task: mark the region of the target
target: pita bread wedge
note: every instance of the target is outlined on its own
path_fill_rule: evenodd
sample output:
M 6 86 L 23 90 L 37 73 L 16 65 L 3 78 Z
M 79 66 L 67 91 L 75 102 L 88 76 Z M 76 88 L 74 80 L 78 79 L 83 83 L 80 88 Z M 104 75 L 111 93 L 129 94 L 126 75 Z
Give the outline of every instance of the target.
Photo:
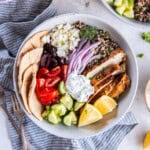
M 31 112 L 28 105 L 28 99 L 27 101 L 30 86 L 32 79 L 32 66 L 29 66 L 25 71 L 24 73 L 22 85 L 20 89 L 20 93 L 25 107 L 27 111 L 31 114 Z
M 34 64 L 37 66 L 35 66 L 37 70 L 37 71 L 32 74 L 32 81 L 30 85 L 28 99 L 28 104 L 32 114 L 37 118 L 37 119 L 42 120 L 41 114 L 43 110 L 43 106 L 42 105 L 39 101 L 35 91 L 36 83 L 36 73 L 38 70 L 38 65 Z
M 43 48 L 38 48 L 36 49 L 35 49 L 26 53 L 22 58 L 20 62 L 19 69 L 18 81 L 18 85 L 19 89 L 21 88 L 23 79 L 21 78 L 23 78 L 23 74 L 26 69 L 31 65 L 34 64 L 39 63 L 40 60 L 43 52 Z
M 19 67 L 20 61 L 25 53 L 34 49 L 37 48 L 43 47 L 43 45 L 42 40 L 41 40 L 43 36 L 47 35 L 49 32 L 50 31 L 44 30 L 46 31 L 42 31 L 35 34 L 24 44 L 20 52 L 17 63 L 17 67 L 18 65 Z

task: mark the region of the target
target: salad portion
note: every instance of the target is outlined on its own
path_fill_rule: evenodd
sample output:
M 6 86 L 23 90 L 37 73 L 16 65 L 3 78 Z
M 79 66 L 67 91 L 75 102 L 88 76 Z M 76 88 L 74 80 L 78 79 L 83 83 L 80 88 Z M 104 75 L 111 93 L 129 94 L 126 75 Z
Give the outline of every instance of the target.
M 115 10 L 119 15 L 126 17 L 130 19 L 134 19 L 141 22 L 149 23 L 150 21 L 150 0 L 107 0 L 107 1 Z
M 72 24 L 62 24 L 58 25 L 49 31 L 42 31 L 35 34 L 24 44 L 18 58 L 18 83 L 19 91 L 26 109 L 29 113 L 34 115 L 37 119 L 41 120 L 43 119 L 54 125 L 61 123 L 67 126 L 76 125 L 80 127 L 94 123 L 100 120 L 107 114 L 113 111 L 118 105 L 120 95 L 123 94 L 130 85 L 130 80 L 126 70 L 126 64 L 127 56 L 121 47 L 111 37 L 109 32 L 92 26 L 87 25 L 84 23 L 79 21 Z

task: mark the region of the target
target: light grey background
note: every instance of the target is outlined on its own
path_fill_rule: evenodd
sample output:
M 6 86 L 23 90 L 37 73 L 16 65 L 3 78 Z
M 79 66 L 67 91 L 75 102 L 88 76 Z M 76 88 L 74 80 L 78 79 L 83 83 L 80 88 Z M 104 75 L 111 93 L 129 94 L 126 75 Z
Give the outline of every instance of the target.
M 54 4 L 55 4 L 58 10 L 57 14 L 70 13 L 70 12 L 83 13 L 87 13 L 92 14 L 98 16 L 103 19 L 109 24 L 118 29 L 126 39 L 127 40 L 134 51 L 135 55 L 139 53 L 144 53 L 144 58 L 137 58 L 138 62 L 139 70 L 139 85 L 136 97 L 133 105 L 131 109 L 131 110 L 135 115 L 138 121 L 139 121 L 139 125 L 137 126 L 128 134 L 119 147 L 118 150 L 141 150 L 145 133 L 149 130 L 150 130 L 150 114 L 147 109 L 144 100 L 144 91 L 146 83 L 150 78 L 150 44 L 145 42 L 141 38 L 141 33 L 145 31 L 150 31 L 150 27 L 146 28 L 138 28 L 135 26 L 128 25 L 121 21 L 113 15 L 102 5 L 101 0 L 89 0 L 91 4 L 87 7 L 85 7 L 84 2 L 84 0 L 54 0 Z M 0 149 L 11 150 L 11 144 L 10 146 L 9 136 L 7 133 L 7 119 L 3 112 L 2 112 L 0 108 L 0 139 Z

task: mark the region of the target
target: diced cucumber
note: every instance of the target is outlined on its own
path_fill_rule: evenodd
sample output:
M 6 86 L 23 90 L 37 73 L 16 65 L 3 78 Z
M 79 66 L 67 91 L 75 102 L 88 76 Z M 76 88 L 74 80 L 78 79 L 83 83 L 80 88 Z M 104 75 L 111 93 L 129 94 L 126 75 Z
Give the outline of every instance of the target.
M 72 122 L 70 123 L 74 124 L 77 124 L 77 117 L 74 111 L 72 111 L 68 114 L 71 116 L 72 116 Z
M 112 5 L 113 4 L 113 0 L 107 0 L 108 3 Z
M 74 111 L 71 111 L 69 114 L 64 117 L 63 122 L 65 125 L 70 126 L 72 125 L 70 124 L 77 124 L 77 117 Z
M 66 114 L 67 110 L 65 106 L 61 103 L 57 104 L 52 105 L 51 109 L 55 111 L 54 112 L 59 116 L 62 116 Z
M 74 109 L 74 111 L 77 111 L 86 103 L 82 102 L 75 102 Z
M 118 7 L 122 5 L 123 1 L 124 0 L 114 0 L 114 6 Z
M 67 126 L 71 126 L 72 120 L 72 116 L 70 116 L 69 114 L 67 115 L 63 118 L 63 123 Z
M 73 100 L 71 96 L 67 94 L 65 94 L 65 95 L 61 97 L 60 101 L 63 105 L 64 104 L 65 107 L 69 110 L 71 110 L 73 106 Z
M 49 112 L 50 111 L 46 110 L 42 113 L 42 118 L 46 120 L 47 120 L 47 119 Z
M 124 15 L 123 14 L 125 10 L 125 6 L 123 5 L 121 6 L 116 8 L 116 12 L 120 15 Z
M 48 121 L 53 124 L 55 124 L 55 125 L 60 123 L 61 122 L 61 118 L 55 114 L 54 110 L 51 110 L 48 115 Z
M 58 91 L 59 89 L 60 94 L 64 95 L 66 92 L 65 84 L 64 81 L 61 81 L 58 86 Z
M 124 5 L 125 7 L 125 9 L 129 8 L 129 1 L 127 0 L 123 0 L 121 7 L 122 6 Z
M 134 8 L 135 0 L 128 0 L 129 2 L 129 8 L 131 8 L 129 9 Z
M 131 19 L 134 18 L 134 13 L 133 9 L 129 9 L 129 10 L 124 11 L 123 15 L 126 17 Z
M 48 104 L 46 107 L 46 110 L 50 110 L 50 106 Z

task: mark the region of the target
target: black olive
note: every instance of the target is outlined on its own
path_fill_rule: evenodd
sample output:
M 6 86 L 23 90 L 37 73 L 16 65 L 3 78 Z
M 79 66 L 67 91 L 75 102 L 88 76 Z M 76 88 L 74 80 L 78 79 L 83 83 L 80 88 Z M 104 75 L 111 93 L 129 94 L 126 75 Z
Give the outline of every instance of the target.
M 47 43 L 45 44 L 44 45 L 44 49 L 45 51 L 49 51 L 49 50 L 51 47 L 52 46 L 48 43 Z
M 59 65 L 57 59 L 53 58 L 52 57 L 51 62 L 49 67 L 55 67 Z
M 44 54 L 41 59 L 40 63 L 40 67 L 48 67 L 50 65 L 51 61 L 51 55 L 47 54 Z

